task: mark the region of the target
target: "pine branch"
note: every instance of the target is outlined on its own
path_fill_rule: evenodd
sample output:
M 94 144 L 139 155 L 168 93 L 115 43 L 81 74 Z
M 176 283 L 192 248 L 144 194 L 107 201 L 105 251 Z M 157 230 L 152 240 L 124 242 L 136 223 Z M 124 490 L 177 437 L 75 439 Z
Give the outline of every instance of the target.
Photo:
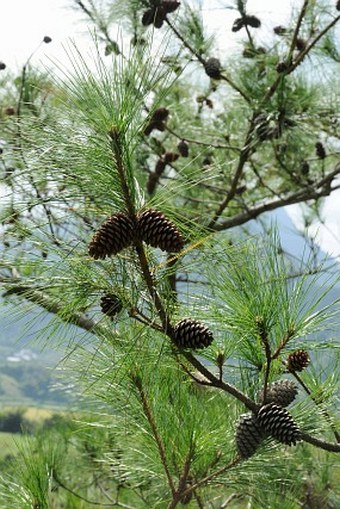
M 287 205 L 303 202 L 310 200 L 316 200 L 322 197 L 328 196 L 340 185 L 330 186 L 335 177 L 340 174 L 340 165 L 337 165 L 335 169 L 324 178 L 314 184 L 314 187 L 303 188 L 288 195 L 288 196 L 267 202 L 240 213 L 230 218 L 216 222 L 217 216 L 213 224 L 211 223 L 210 228 L 215 231 L 220 231 L 244 224 L 250 220 L 256 218 L 265 212 L 271 211 Z M 225 207 L 220 207 L 219 214 L 221 215 Z
M 290 374 L 295 378 L 308 395 L 314 402 L 317 405 L 321 404 L 319 400 L 313 396 L 311 391 L 298 374 L 294 371 L 290 370 Z M 329 414 L 325 409 L 321 409 L 321 412 L 327 421 L 335 437 L 336 441 L 340 444 L 340 434 L 335 427 L 331 421 L 331 418 Z
M 305 432 L 300 431 L 299 435 L 300 439 L 313 445 L 324 450 L 332 452 L 336 452 L 340 453 L 340 444 L 336 444 L 327 442 L 323 440 L 313 437 L 307 433 Z
M 211 474 L 208 475 L 202 479 L 198 480 L 197 482 L 193 484 L 189 487 L 182 493 L 182 497 L 184 497 L 189 494 L 196 490 L 198 488 L 206 484 L 215 478 L 231 469 L 243 461 L 241 457 L 240 456 L 236 456 L 232 461 Z M 169 505 L 167 509 L 172 509 L 177 506 L 173 505 Z
M 62 320 L 75 325 L 94 334 L 98 334 L 103 335 L 108 331 L 103 327 L 84 314 L 78 312 L 68 313 L 66 320 L 62 315 L 63 311 L 63 306 L 52 297 L 43 291 L 39 289 L 32 288 L 21 284 L 16 284 L 11 286 L 11 288 L 4 293 L 3 296 L 18 295 L 35 304 L 41 307 L 50 313 L 57 315 Z M 1 282 L 5 282 L 3 278 Z M 9 277 L 6 281 L 9 282 Z
M 152 410 L 147 397 L 144 390 L 140 377 L 137 375 L 133 377 L 133 381 L 139 393 L 142 403 L 145 415 L 148 421 L 158 448 L 161 460 L 168 482 L 170 489 L 174 497 L 176 490 L 168 465 L 164 444 L 161 436 L 158 431 L 155 419 L 153 415 Z
M 304 0 L 301 10 L 299 14 L 298 18 L 294 31 L 292 39 L 289 50 L 288 59 L 288 61 L 291 61 L 292 55 L 294 50 L 296 46 L 296 42 L 298 37 L 302 22 L 306 14 L 307 8 L 308 8 L 309 0 Z
M 314 39 L 310 44 L 306 46 L 306 48 L 302 51 L 300 53 L 289 69 L 287 70 L 286 74 L 289 74 L 293 72 L 310 52 L 311 50 L 324 35 L 334 26 L 335 26 L 340 19 L 340 15 L 339 15 L 332 20 Z
M 122 504 L 118 501 L 107 503 L 95 501 L 90 500 L 75 491 L 67 486 L 64 482 L 60 480 L 59 475 L 58 477 L 55 471 L 53 473 L 53 477 L 56 483 L 62 488 L 66 491 L 71 494 L 75 497 L 89 504 L 102 507 L 109 507 L 116 506 L 120 507 L 124 509 L 137 509 L 133 507 L 125 504 Z
M 173 24 L 166 18 L 167 23 L 176 36 L 183 44 L 198 60 L 204 67 L 207 61 L 190 45 Z M 236 91 L 240 94 L 247 103 L 251 102 L 250 98 L 238 87 L 228 75 L 221 73 L 221 78 L 225 81 Z
M 315 38 L 298 56 L 294 62 L 291 61 L 292 51 L 290 51 L 288 59 L 288 65 L 287 70 L 279 74 L 279 75 L 269 89 L 263 100 L 261 106 L 267 103 L 268 100 L 274 95 L 285 76 L 292 73 L 298 66 L 302 62 L 305 57 L 322 37 L 340 20 L 340 16 L 338 16 L 332 20 Z M 296 39 L 298 32 L 296 32 L 296 37 L 293 37 L 291 48 L 294 48 L 296 43 Z M 305 1 L 306 4 L 309 0 Z M 294 46 L 292 45 L 294 41 Z

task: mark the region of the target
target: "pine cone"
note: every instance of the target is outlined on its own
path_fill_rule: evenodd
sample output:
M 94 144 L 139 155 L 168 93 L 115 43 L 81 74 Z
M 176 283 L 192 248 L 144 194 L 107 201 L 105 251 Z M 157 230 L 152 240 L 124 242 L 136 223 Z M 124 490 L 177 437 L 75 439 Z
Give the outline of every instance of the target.
M 208 347 L 212 342 L 214 338 L 212 333 L 203 323 L 196 320 L 190 319 L 184 319 L 176 324 L 173 335 L 173 340 L 175 344 L 178 348 L 182 348 L 201 349 Z
M 247 15 L 243 17 L 244 25 L 246 25 L 250 26 L 254 28 L 258 28 L 261 26 L 261 22 L 260 19 L 253 15 Z
M 162 107 L 155 110 L 151 118 L 151 121 L 158 122 L 162 122 L 166 120 L 169 114 L 169 110 L 166 108 Z
M 159 6 L 153 6 L 149 9 L 144 12 L 142 18 L 142 23 L 145 27 L 146 26 L 153 24 L 156 28 L 161 28 L 164 22 L 167 13 L 166 13 L 165 9 L 161 3 Z
M 305 176 L 309 174 L 310 167 L 308 162 L 306 161 L 302 161 L 300 166 L 300 170 L 301 174 Z
M 175 0 L 163 0 L 161 4 L 162 8 L 163 8 L 165 13 L 168 14 L 174 12 L 180 6 L 180 2 L 179 2 Z
M 305 40 L 301 38 L 297 38 L 295 44 L 295 48 L 300 52 L 304 50 L 306 46 L 306 42 Z
M 94 235 L 89 245 L 88 251 L 90 256 L 91 256 L 95 259 L 105 259 L 105 257 L 114 255 L 118 253 L 123 249 L 129 246 L 132 242 L 134 229 L 134 222 L 130 217 L 123 213 L 117 213 L 107 219 Z
M 147 183 L 147 191 L 151 196 L 155 191 L 157 184 L 158 186 L 159 180 L 159 175 L 155 172 L 151 172 L 149 175 L 149 177 Z
M 147 26 L 151 24 L 153 24 L 155 16 L 155 8 L 153 7 L 144 12 L 142 18 L 142 22 L 143 26 Z
M 307 351 L 306 351 L 302 349 L 291 353 L 288 357 L 287 362 L 287 367 L 289 371 L 298 371 L 298 372 L 302 371 L 309 365 L 310 361 L 310 359 Z
M 167 152 L 163 155 L 164 161 L 167 164 L 174 162 L 179 158 L 179 154 L 172 152 Z
M 324 147 L 322 143 L 320 142 L 318 142 L 315 144 L 316 154 L 320 159 L 324 159 L 326 156 L 326 152 Z
M 257 415 L 258 422 L 264 429 L 267 432 L 277 440 L 282 443 L 289 445 L 295 444 L 299 439 L 299 429 L 288 411 L 272 402 L 261 407 Z
M 171 252 L 178 252 L 184 247 L 184 240 L 177 227 L 160 212 L 153 209 L 149 209 L 139 215 L 137 220 L 138 236 L 141 240 L 154 247 L 157 247 L 164 251 Z
M 108 316 L 112 318 L 119 313 L 122 309 L 122 303 L 120 299 L 117 295 L 113 294 L 106 294 L 101 298 L 100 303 L 101 311 Z
M 286 34 L 287 30 L 285 27 L 281 26 L 277 26 L 273 28 L 274 33 L 277 35 L 282 36 Z
M 166 17 L 166 13 L 162 3 L 161 5 L 157 7 L 155 11 L 154 26 L 158 29 L 162 27 Z
M 236 443 L 237 449 L 239 453 L 242 458 L 248 458 L 252 456 L 255 452 L 261 443 L 266 437 L 267 435 L 263 428 L 260 425 L 255 415 L 251 413 L 240 415 L 240 419 L 237 425 L 236 430 Z
M 157 121 L 150 121 L 147 125 L 144 130 L 144 134 L 147 135 L 148 135 L 154 130 L 158 130 L 162 132 L 165 131 L 165 125 L 163 122 Z
M 287 407 L 295 398 L 298 392 L 298 388 L 296 384 L 292 381 L 288 380 L 280 380 L 268 385 L 266 393 L 266 399 L 265 403 L 274 403 L 282 407 Z M 259 394 L 259 400 L 262 401 L 263 399 L 263 388 Z
M 219 60 L 219 59 L 212 57 L 205 62 L 204 68 L 206 73 L 210 78 L 215 79 L 220 79 L 221 75 L 221 64 Z
M 338 0 L 336 6 L 336 8 L 339 12 L 340 10 L 340 0 Z
M 243 18 L 236 18 L 233 23 L 232 27 L 232 31 L 235 32 L 237 32 L 242 29 L 245 24 Z
M 189 147 L 187 143 L 183 140 L 182 140 L 178 143 L 177 148 L 179 152 L 182 157 L 188 157 L 189 155 Z
M 276 71 L 279 73 L 281 73 L 285 72 L 288 68 L 288 66 L 286 62 L 279 62 L 276 67 Z
M 166 166 L 166 162 L 161 158 L 157 161 L 154 172 L 157 176 L 161 176 L 163 172 L 164 171 Z

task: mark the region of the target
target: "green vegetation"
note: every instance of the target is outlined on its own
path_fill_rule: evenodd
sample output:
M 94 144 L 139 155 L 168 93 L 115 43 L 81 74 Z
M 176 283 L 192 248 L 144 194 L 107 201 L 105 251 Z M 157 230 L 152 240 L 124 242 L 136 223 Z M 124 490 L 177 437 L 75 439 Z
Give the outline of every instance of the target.
M 1 204 L 0 280 L 5 301 L 17 304 L 16 317 L 27 315 L 23 302 L 36 309 L 37 340 L 65 351 L 59 374 L 73 397 L 72 415 L 56 415 L 36 426 L 34 436 L 21 437 L 18 454 L 8 464 L 0 478 L 0 509 L 73 509 L 110 506 L 128 509 L 220 509 L 224 507 L 264 509 L 336 508 L 339 502 L 337 463 L 340 451 L 339 419 L 336 410 L 340 374 L 338 341 L 339 301 L 329 297 L 339 282 L 336 264 L 319 258 L 313 237 L 300 260 L 286 252 L 278 231 L 265 214 L 293 203 L 304 204 L 306 226 L 322 214 L 323 199 L 339 188 L 339 135 L 336 127 L 339 105 L 334 69 L 339 65 L 334 50 L 339 4 L 305 0 L 294 6 L 289 25 L 268 31 L 276 19 L 260 19 L 243 0 L 232 2 L 232 10 L 221 6 L 221 14 L 233 13 L 229 28 L 239 44 L 234 53 L 223 51 L 223 42 L 211 37 L 205 10 L 200 2 L 165 0 L 72 1 L 95 28 L 92 57 L 80 53 L 75 42 L 68 50 L 69 66 L 48 74 L 26 63 L 19 77 L 6 73 L 1 92 L 1 166 L 6 200 Z M 3 363 L 3 386 L 15 396 L 19 389 L 9 380 L 15 369 L 22 393 L 29 398 L 46 398 L 45 375 L 22 365 L 10 368 Z M 26 419 L 21 409 L 3 414 L 3 423 Z M 310 74 L 320 61 L 326 72 Z M 260 223 L 256 234 L 252 226 L 255 218 Z M 117 21 L 121 32 L 114 36 Z

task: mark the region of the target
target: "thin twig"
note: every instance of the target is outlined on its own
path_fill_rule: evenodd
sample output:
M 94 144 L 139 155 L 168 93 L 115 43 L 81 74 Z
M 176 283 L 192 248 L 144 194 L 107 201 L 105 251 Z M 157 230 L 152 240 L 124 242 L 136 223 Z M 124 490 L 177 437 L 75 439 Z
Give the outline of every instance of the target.
M 309 0 L 304 0 L 304 2 L 301 9 L 294 31 L 289 50 L 288 59 L 288 61 L 291 61 L 292 55 L 294 50 L 296 46 L 296 42 L 299 34 L 300 28 L 308 6 L 309 2 Z
M 269 377 L 272 358 L 271 350 L 268 336 L 265 324 L 262 317 L 257 317 L 257 325 L 261 341 L 263 345 L 265 350 L 266 360 L 266 364 L 264 382 L 263 389 L 262 404 L 265 404 L 267 395 L 267 389 Z
M 168 25 L 177 37 L 183 44 L 199 61 L 204 67 L 206 63 L 206 60 L 191 46 L 176 28 L 166 17 L 166 21 Z M 220 78 L 225 81 L 235 90 L 240 94 L 247 103 L 251 102 L 250 98 L 238 87 L 228 75 L 221 73 Z
M 192 492 L 202 485 L 207 483 L 212 480 L 216 477 L 224 473 L 243 461 L 241 457 L 240 456 L 236 456 L 232 461 L 223 467 L 214 472 L 199 480 L 194 484 L 187 488 L 187 490 L 182 493 L 182 497 Z M 169 505 L 168 509 L 172 509 Z
M 84 501 L 89 504 L 104 507 L 112 507 L 112 503 L 103 503 L 95 501 L 90 500 L 76 492 L 64 484 L 59 478 L 54 471 L 53 477 L 56 483 L 62 488 L 77 498 Z M 120 507 L 125 507 L 125 509 L 137 509 L 130 506 L 122 506 Z M 114 504 L 117 505 L 119 504 Z
M 63 305 L 58 302 L 44 291 L 19 284 L 20 285 L 13 286 L 4 294 L 7 295 L 15 294 L 23 297 L 29 301 L 40 306 L 45 309 L 45 310 L 58 316 L 63 320 L 78 326 L 94 334 L 99 334 L 103 335 L 107 330 L 96 322 L 84 314 L 78 312 L 68 313 L 66 318 L 59 315 L 63 310 Z
M 145 415 L 149 423 L 154 437 L 157 444 L 160 456 L 162 463 L 168 482 L 170 488 L 173 495 L 177 492 L 168 466 L 168 462 L 166 457 L 165 448 L 162 438 L 158 431 L 156 423 L 151 408 L 140 379 L 136 377 L 135 381 L 135 385 L 140 395 Z
M 230 394 L 240 401 L 250 410 L 256 412 L 258 411 L 259 406 L 252 400 L 234 386 L 220 379 L 215 376 L 197 359 L 189 352 L 184 351 L 182 354 L 193 366 L 211 382 L 211 386 L 221 389 Z
M 299 203 L 303 201 L 314 200 L 330 195 L 333 191 L 339 187 L 338 184 L 331 188 L 331 184 L 335 177 L 340 174 L 340 165 L 337 165 L 334 171 L 328 174 L 326 177 L 315 183 L 313 188 L 303 188 L 285 197 L 267 202 L 259 205 L 245 212 L 242 212 L 234 216 L 221 221 L 217 222 L 217 216 L 215 221 L 211 223 L 210 228 L 214 231 L 222 231 L 245 223 L 252 219 L 254 219 L 265 212 L 273 210 L 290 204 Z M 222 215 L 223 210 L 218 212 Z
M 330 22 L 315 38 L 310 44 L 306 46 L 306 48 L 302 51 L 301 52 L 293 63 L 291 67 L 288 69 L 287 74 L 289 74 L 294 71 L 297 66 L 302 62 L 305 57 L 321 38 L 340 20 L 340 15 L 339 15 Z
M 261 107 L 273 96 L 281 82 L 285 76 L 292 73 L 319 40 L 324 35 L 340 20 L 340 16 L 335 17 L 316 37 L 298 56 L 294 62 L 289 61 L 289 66 L 285 72 L 279 74 L 279 75 L 269 89 L 262 102 Z
M 299 435 L 300 439 L 313 445 L 324 450 L 332 452 L 340 452 L 340 444 L 338 444 L 330 443 L 320 439 L 318 439 L 312 436 L 305 432 L 300 431 Z
M 317 406 L 321 403 L 312 395 L 312 392 L 300 377 L 295 371 L 290 370 L 290 374 L 295 378 L 314 402 Z M 330 426 L 337 442 L 340 443 L 340 434 L 334 426 L 332 422 L 331 423 L 331 418 L 329 414 L 325 409 L 321 409 L 321 413 L 325 418 Z

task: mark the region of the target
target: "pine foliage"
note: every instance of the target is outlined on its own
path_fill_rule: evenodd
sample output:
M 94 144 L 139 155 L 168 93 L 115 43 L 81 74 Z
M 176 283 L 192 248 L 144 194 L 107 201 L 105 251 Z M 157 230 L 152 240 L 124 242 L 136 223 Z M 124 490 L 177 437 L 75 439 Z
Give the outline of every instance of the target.
M 324 8 L 323 2 L 302 2 L 285 28 L 277 24 L 268 36 L 269 18 L 249 10 L 246 1 L 233 2 L 231 9 L 220 7 L 221 15 L 230 14 L 228 29 L 237 42 L 234 52 L 226 52 L 217 37 L 212 37 L 204 2 L 156 0 L 74 1 L 75 8 L 94 25 L 91 58 L 81 53 L 74 42 L 67 48 L 68 64 L 48 76 L 27 63 L 17 80 L 0 64 L 2 89 L 0 167 L 2 178 L 0 280 L 7 300 L 20 299 L 56 317 L 40 333 L 44 342 L 68 344 L 62 375 L 71 385 L 78 401 L 71 425 L 57 427 L 28 438 L 10 469 L 0 477 L 0 509 L 81 508 L 109 505 L 135 509 L 189 507 L 241 507 L 293 509 L 303 506 L 337 507 L 335 458 L 340 449 L 336 411 L 339 360 L 335 332 L 339 324 L 339 301 L 329 303 L 328 293 L 338 281 L 327 260 L 320 264 L 312 252 L 297 262 L 284 253 L 276 227 L 266 225 L 264 214 L 293 203 L 306 203 L 308 219 L 320 214 L 323 199 L 337 189 L 339 136 L 336 128 L 339 105 L 335 75 L 337 6 Z M 250 220 L 263 219 L 261 234 L 251 233 Z M 69 337 L 61 336 L 61 323 L 69 323 Z M 315 73 L 318 62 L 326 72 Z

